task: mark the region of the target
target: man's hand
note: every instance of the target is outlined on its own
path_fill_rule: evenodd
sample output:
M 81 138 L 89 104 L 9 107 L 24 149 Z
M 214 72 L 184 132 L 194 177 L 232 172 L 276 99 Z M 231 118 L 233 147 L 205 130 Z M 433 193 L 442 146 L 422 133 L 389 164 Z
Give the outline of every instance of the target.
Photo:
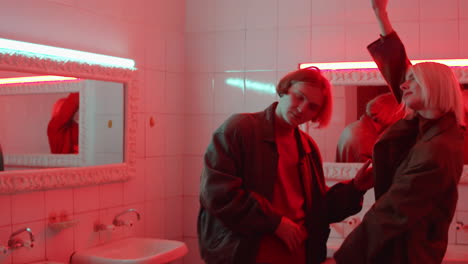
M 286 217 L 282 217 L 281 221 L 274 234 L 281 239 L 286 245 L 290 252 L 294 252 L 305 240 L 308 234 L 304 227 L 300 226 L 288 218 Z
M 371 164 L 371 160 L 367 160 L 364 164 L 358 171 L 355 177 L 354 178 L 354 184 L 357 189 L 361 191 L 366 191 L 374 186 L 373 168 L 368 166 Z

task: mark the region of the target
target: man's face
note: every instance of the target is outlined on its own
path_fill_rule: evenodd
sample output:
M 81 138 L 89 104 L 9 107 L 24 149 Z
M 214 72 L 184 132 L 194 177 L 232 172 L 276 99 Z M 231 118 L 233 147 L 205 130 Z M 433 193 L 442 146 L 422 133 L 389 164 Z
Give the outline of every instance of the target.
M 322 91 L 321 87 L 312 85 L 308 83 L 299 82 L 294 84 L 289 88 L 288 93 L 282 96 L 279 101 L 277 112 L 278 117 L 294 128 L 295 127 L 308 121 L 315 119 L 320 112 L 325 102 L 325 98 Z

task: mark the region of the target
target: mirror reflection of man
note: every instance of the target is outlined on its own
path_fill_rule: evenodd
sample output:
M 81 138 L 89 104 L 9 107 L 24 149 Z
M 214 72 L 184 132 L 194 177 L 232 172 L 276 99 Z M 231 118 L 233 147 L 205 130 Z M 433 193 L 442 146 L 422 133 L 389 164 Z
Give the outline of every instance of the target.
M 59 99 L 54 105 L 52 113 L 52 117 L 49 122 L 47 132 L 51 153 L 56 154 L 63 154 L 78 153 L 78 141 L 79 129 L 78 125 L 79 115 L 79 93 L 71 93 L 66 97 Z
M 340 137 L 337 145 L 335 162 L 364 162 L 372 158 L 372 151 L 374 144 L 381 133 L 389 126 L 403 117 L 403 112 L 391 93 L 384 93 L 374 98 L 367 103 L 365 112 L 360 118 L 360 119 L 346 126 Z

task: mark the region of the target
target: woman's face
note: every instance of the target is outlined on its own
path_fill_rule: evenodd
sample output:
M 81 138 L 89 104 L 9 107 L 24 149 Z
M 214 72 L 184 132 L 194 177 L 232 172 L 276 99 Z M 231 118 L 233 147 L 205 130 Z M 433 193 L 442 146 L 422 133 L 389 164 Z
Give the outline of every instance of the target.
M 422 110 L 424 109 L 424 104 L 422 96 L 422 89 L 420 85 L 416 80 L 414 76 L 414 74 L 411 68 L 410 68 L 407 73 L 406 75 L 405 82 L 399 86 L 402 92 L 402 99 L 404 102 L 406 106 L 415 111 Z
M 290 126 L 294 127 L 316 118 L 323 106 L 325 99 L 321 87 L 315 86 L 308 83 L 299 82 L 293 84 L 289 89 L 287 93 L 280 98 L 276 113 L 278 117 Z

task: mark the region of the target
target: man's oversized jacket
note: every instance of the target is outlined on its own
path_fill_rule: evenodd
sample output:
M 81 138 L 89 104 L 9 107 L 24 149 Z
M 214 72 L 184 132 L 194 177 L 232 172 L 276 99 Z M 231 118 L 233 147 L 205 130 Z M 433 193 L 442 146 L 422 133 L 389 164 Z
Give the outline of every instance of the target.
M 276 102 L 262 112 L 234 115 L 230 118 L 214 132 L 213 138 L 204 156 L 205 165 L 202 173 L 200 191 L 200 200 L 201 206 L 198 218 L 199 247 L 202 258 L 209 264 L 245 264 L 254 263 L 260 241 L 265 234 L 273 234 L 282 219 L 273 209 L 270 202 L 277 177 L 278 152 L 275 141 L 274 125 Z M 362 193 L 355 189 L 352 181 L 337 184 L 329 189 L 325 183 L 320 154 L 314 142 L 306 133 L 296 129 L 295 135 L 298 142 L 299 156 L 299 169 L 302 182 L 305 204 L 305 224 L 309 236 L 306 242 L 307 252 L 307 264 L 319 264 L 326 258 L 326 243 L 330 231 L 328 223 L 339 221 L 361 209 L 362 201 Z

